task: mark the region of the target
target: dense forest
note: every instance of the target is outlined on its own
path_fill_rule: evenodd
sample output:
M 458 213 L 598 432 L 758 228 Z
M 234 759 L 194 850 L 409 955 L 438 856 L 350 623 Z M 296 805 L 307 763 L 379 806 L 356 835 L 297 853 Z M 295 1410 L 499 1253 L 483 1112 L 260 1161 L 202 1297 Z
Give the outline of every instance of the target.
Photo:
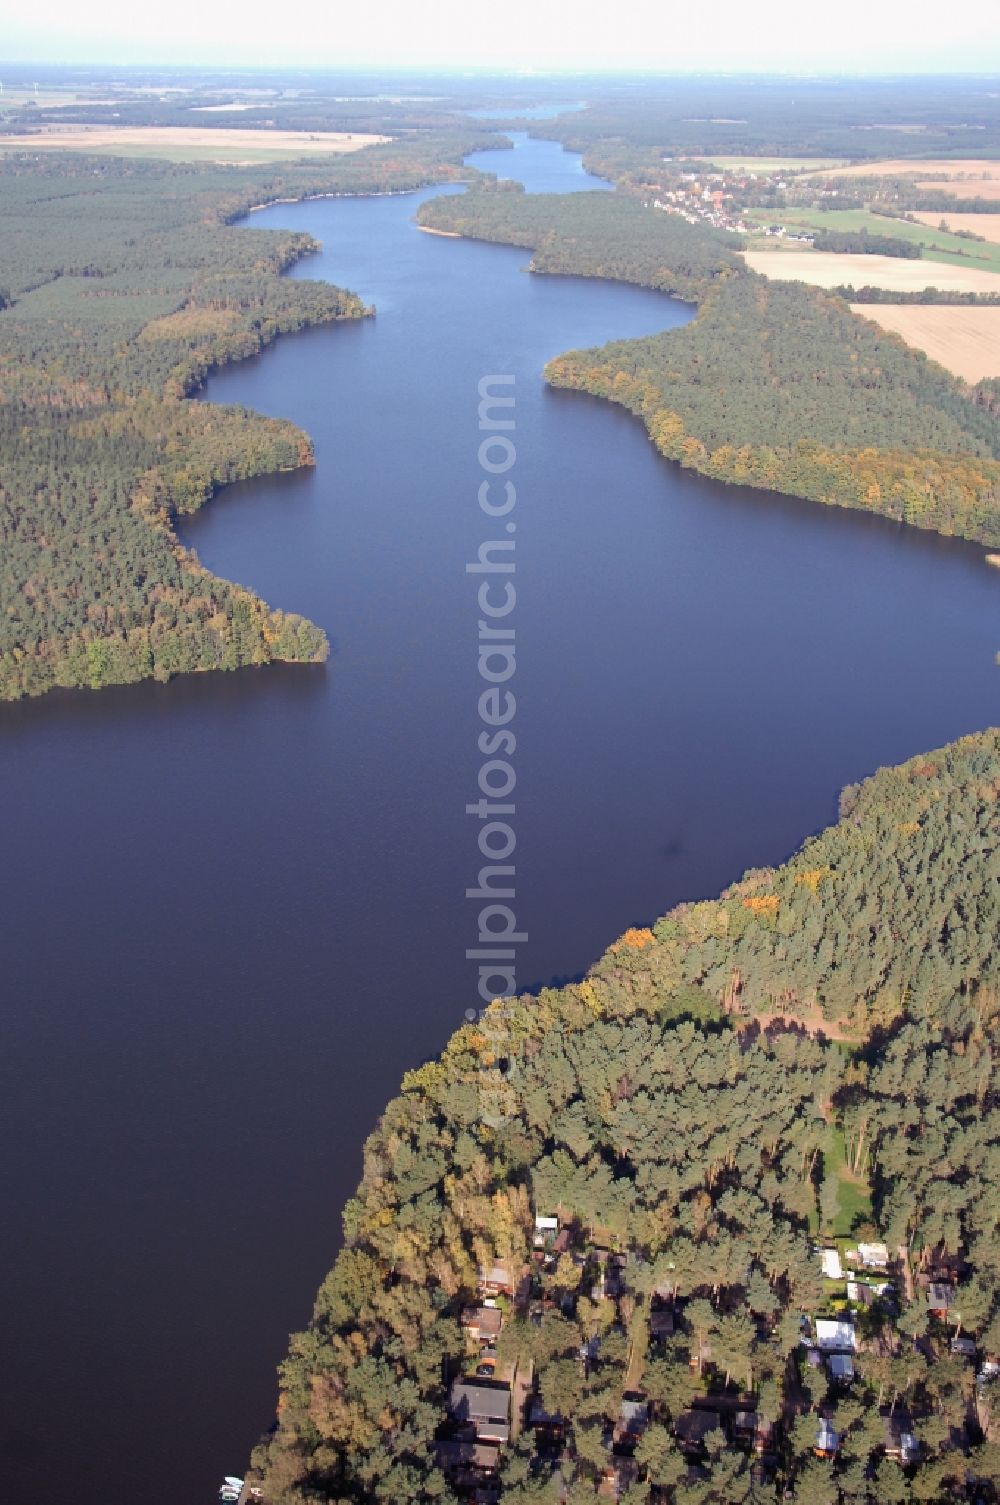
M 419 220 L 426 226 L 531 247 L 533 270 L 620 278 L 700 301 L 699 317 L 686 328 L 559 357 L 547 367 L 548 381 L 615 400 L 642 416 L 662 454 L 714 478 L 881 513 L 888 517 L 996 546 L 1000 541 L 1000 426 L 987 401 L 898 339 L 852 313 L 842 298 L 801 284 L 770 283 L 744 268 L 735 237 L 643 206 L 634 198 L 618 194 L 534 195 L 484 188 L 453 199 L 436 199 L 422 206 Z
M 601 277 L 637 283 L 695 302 L 709 285 L 744 272 L 736 253 L 743 243 L 740 237 L 690 223 L 677 216 L 648 212 L 636 198 L 600 191 L 562 195 L 525 193 L 517 182 L 504 181 L 494 186 L 472 189 L 463 195 L 426 201 L 417 214 L 422 226 L 533 249 L 533 271 Z
M 279 273 L 315 247 L 309 235 L 236 228 L 227 223 L 260 201 L 326 192 L 364 193 L 450 180 L 473 137 L 452 134 L 391 143 L 329 163 L 256 170 L 173 166 L 66 154 L 0 160 L 0 268 L 0 699 L 41 693 L 54 686 L 100 686 L 186 671 L 325 657 L 327 646 L 322 630 L 294 615 L 273 611 L 248 591 L 211 576 L 176 542 L 171 518 L 197 507 L 228 481 L 313 463 L 309 438 L 289 424 L 183 400 L 214 366 L 250 355 L 282 332 L 367 312 L 358 297 L 327 284 L 283 279 Z
M 344 1214 L 345 1245 L 283 1367 L 277 1429 L 256 1453 L 253 1477 L 268 1503 L 451 1501 L 469 1494 L 469 1476 L 454 1471 L 455 1450 L 474 1458 L 480 1499 L 572 1505 L 604 1496 L 659 1505 L 714 1505 L 742 1501 L 851 1505 L 1000 1498 L 997 1384 L 1000 1325 L 1000 1089 L 993 1040 L 1000 1018 L 995 940 L 1000 922 L 1000 733 L 989 732 L 923 756 L 843 791 L 840 820 L 779 869 L 752 871 L 717 900 L 679 906 L 650 929 L 628 931 L 580 983 L 493 1005 L 454 1036 L 441 1057 L 411 1072 L 366 1146 L 363 1183 Z M 500 1446 L 471 1442 L 460 1404 L 509 1406 Z M 448 1381 L 478 1358 L 468 1334 L 480 1324 L 496 1334 L 480 1349 L 474 1382 Z M 844 1279 L 840 1259 L 863 1265 Z

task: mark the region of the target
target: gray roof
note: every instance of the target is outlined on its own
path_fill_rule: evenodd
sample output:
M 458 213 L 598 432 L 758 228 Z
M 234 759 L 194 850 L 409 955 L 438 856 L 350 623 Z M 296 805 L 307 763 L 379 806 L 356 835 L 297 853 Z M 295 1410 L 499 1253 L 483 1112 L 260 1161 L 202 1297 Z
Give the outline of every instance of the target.
M 510 1392 L 507 1387 L 492 1387 L 457 1379 L 453 1384 L 450 1395 L 450 1410 L 453 1417 L 460 1420 L 486 1420 L 507 1422 L 509 1416 Z
M 648 1416 L 648 1400 L 623 1399 L 621 1406 L 621 1418 L 627 1422 L 637 1421 L 645 1422 Z

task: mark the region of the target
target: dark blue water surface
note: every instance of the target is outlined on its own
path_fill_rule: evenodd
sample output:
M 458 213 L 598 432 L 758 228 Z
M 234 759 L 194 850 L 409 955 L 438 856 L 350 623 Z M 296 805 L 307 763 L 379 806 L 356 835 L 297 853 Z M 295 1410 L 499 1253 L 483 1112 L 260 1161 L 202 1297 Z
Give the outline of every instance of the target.
M 591 190 L 613 190 L 612 183 L 584 171 L 580 154 L 567 151 L 555 142 L 534 141 L 524 132 L 504 132 L 506 138 L 512 142 L 512 147 L 478 152 L 468 159 L 483 171 L 495 174 L 499 179 L 514 179 L 524 182 L 528 192 L 569 192 Z
M 638 422 L 608 404 L 544 387 L 542 364 L 563 349 L 681 325 L 691 311 L 651 292 L 601 282 L 528 276 L 525 252 L 421 234 L 412 223 L 420 195 L 275 206 L 251 221 L 312 231 L 325 250 L 296 272 L 355 287 L 378 308 L 376 319 L 306 332 L 212 378 L 207 396 L 295 419 L 315 437 L 316 470 L 231 488 L 183 530 L 208 566 L 323 624 L 335 647 L 328 667 L 279 667 L 0 707 L 0 985 L 3 1001 L 3 1366 L 0 1372 L 0 1499 L 18 1505 L 89 1505 L 210 1501 L 221 1473 L 240 1469 L 274 1405 L 274 1368 L 337 1249 L 340 1209 L 359 1179 L 362 1141 L 405 1069 L 438 1049 L 475 997 L 473 906 L 462 897 L 478 869 L 477 824 L 463 809 L 477 794 L 477 588 L 463 567 L 493 530 L 477 507 L 477 382 L 489 372 L 517 376 L 517 920 L 529 934 L 518 976 L 524 986 L 578 974 L 629 923 L 644 924 L 678 900 L 712 893 L 751 865 L 778 861 L 832 816 L 843 783 L 999 719 L 1000 580 L 975 548 L 841 511 L 717 485 L 660 460 Z M 577 161 L 554 144 L 522 140 L 502 161 L 534 188 L 588 186 Z

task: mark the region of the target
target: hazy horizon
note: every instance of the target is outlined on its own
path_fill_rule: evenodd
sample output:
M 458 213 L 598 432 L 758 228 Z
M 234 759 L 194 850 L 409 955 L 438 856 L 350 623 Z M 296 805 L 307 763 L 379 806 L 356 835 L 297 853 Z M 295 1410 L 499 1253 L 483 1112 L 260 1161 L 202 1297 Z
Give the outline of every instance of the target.
M 673 17 L 650 0 L 629 0 L 615 8 L 613 29 L 607 27 L 607 11 L 592 0 L 582 0 L 570 14 L 553 0 L 512 0 L 497 17 L 473 14 L 462 0 L 439 0 L 432 6 L 385 0 L 376 16 L 344 9 L 334 16 L 316 0 L 302 0 L 294 13 L 279 15 L 258 0 L 179 0 L 168 11 L 138 13 L 123 0 L 110 0 L 91 24 L 83 23 L 74 0 L 41 0 L 38 5 L 19 4 L 4 30 L 3 61 L 14 65 L 240 68 L 503 72 L 560 74 L 605 73 L 807 74 L 816 76 L 987 75 L 1000 71 L 1000 9 L 990 0 L 971 0 L 963 9 L 960 37 L 943 24 L 939 6 L 895 0 L 873 8 L 866 0 L 844 0 L 834 26 L 789 0 L 774 0 L 750 10 L 732 0 L 699 14 Z

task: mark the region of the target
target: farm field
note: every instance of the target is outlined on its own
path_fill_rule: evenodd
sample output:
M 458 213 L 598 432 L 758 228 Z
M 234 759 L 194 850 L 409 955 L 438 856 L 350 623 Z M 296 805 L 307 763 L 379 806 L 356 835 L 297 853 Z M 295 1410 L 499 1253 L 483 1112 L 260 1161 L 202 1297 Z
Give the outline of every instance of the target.
M 943 218 L 952 231 L 967 231 L 983 237 L 991 244 L 1000 245 L 1000 214 L 982 213 L 919 212 L 913 215 L 920 223 L 937 228 Z
M 922 191 L 943 192 L 961 199 L 976 198 L 988 199 L 1000 201 L 1000 164 L 996 164 L 998 169 L 996 176 L 983 177 L 976 179 L 964 179 L 948 182 L 921 180 L 917 185 Z
M 964 266 L 945 265 L 940 262 L 920 259 L 911 260 L 863 254 L 841 254 L 808 250 L 782 250 L 744 251 L 744 260 L 752 269 L 774 280 L 798 280 L 822 287 L 852 286 L 856 288 L 868 286 L 903 292 L 918 291 L 932 286 L 944 291 L 987 293 L 1000 293 L 1000 273 Z
M 948 160 L 923 158 L 901 159 L 896 158 L 864 162 L 836 168 L 828 172 L 824 172 L 822 176 L 839 177 L 932 176 L 939 179 L 943 176 L 951 178 L 958 176 L 978 179 L 995 178 L 1000 186 L 1000 161 L 985 158 Z
M 285 160 L 309 154 L 347 153 L 391 139 L 380 135 L 209 127 L 111 127 L 82 125 L 52 128 L 36 134 L 0 137 L 1 150 L 81 150 L 109 155 L 150 157 L 176 161 L 207 161 L 246 164 Z
M 708 160 L 721 170 L 755 172 L 759 173 L 798 172 L 808 169 L 834 168 L 846 164 L 847 158 L 816 158 L 771 156 L 771 157 L 753 157 L 745 156 L 715 156 L 690 160 Z
M 854 312 L 899 336 L 956 375 L 971 383 L 1000 375 L 1000 307 L 969 307 L 938 305 L 916 305 L 865 304 L 851 306 Z
M 60 108 L 78 104 L 97 105 L 111 105 L 117 102 L 114 98 L 105 97 L 107 92 L 81 90 L 70 88 L 40 88 L 37 93 L 32 86 L 5 86 L 0 97 L 0 114 L 7 115 L 30 104 L 45 109 Z
M 958 266 L 977 266 L 981 269 L 1000 272 L 1000 245 L 977 243 L 938 229 L 941 214 L 922 217 L 920 224 L 875 214 L 868 210 L 792 210 L 781 211 L 780 218 L 785 225 L 819 231 L 865 231 L 871 235 L 887 236 L 914 242 L 922 246 L 924 258 Z M 768 224 L 776 217 L 773 211 L 750 211 L 750 217 L 762 224 Z

